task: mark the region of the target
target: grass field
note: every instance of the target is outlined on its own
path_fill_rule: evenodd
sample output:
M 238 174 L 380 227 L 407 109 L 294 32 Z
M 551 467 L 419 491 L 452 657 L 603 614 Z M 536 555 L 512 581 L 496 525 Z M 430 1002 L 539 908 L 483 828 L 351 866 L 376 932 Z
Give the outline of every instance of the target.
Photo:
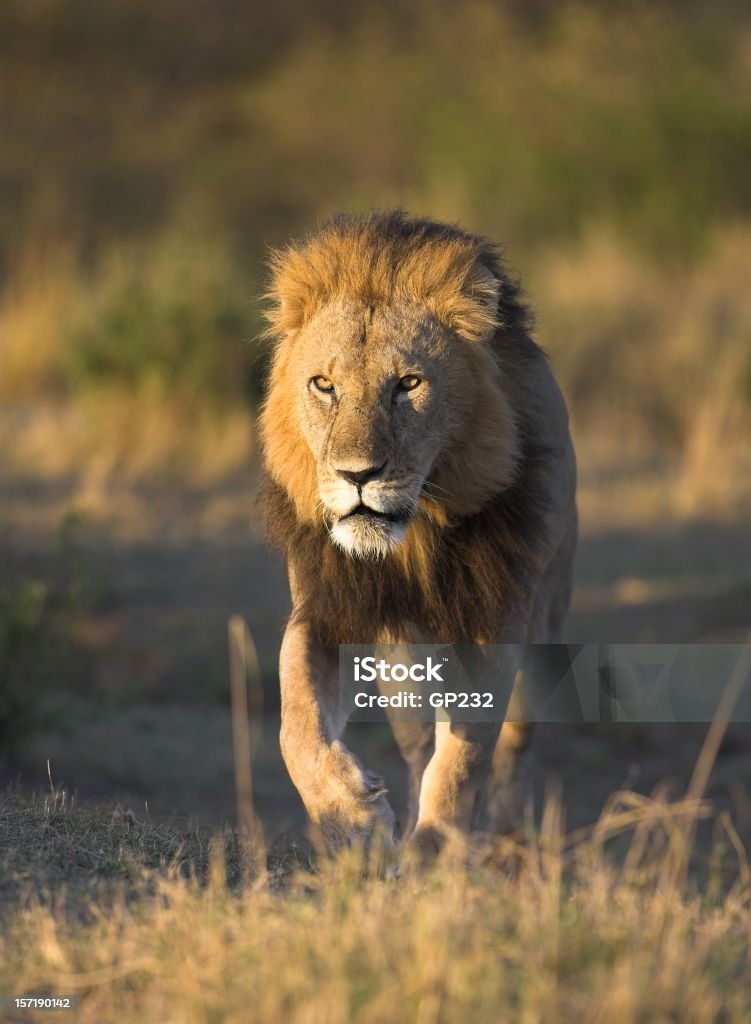
M 559 804 L 549 799 L 538 833 L 476 847 L 468 862 L 447 858 L 426 875 L 390 881 L 364 877 L 357 856 L 315 869 L 292 852 L 264 876 L 250 851 L 229 834 L 211 841 L 117 811 L 72 807 L 59 792 L 28 802 L 9 792 L 0 799 L 0 891 L 3 925 L 0 943 L 0 990 L 7 993 L 46 992 L 79 996 L 75 1021 L 273 1022 L 499 1021 L 746 1021 L 751 1011 L 751 881 L 745 855 L 728 817 L 715 821 L 713 853 L 697 874 L 687 874 L 691 838 L 698 819 L 711 813 L 696 796 L 677 803 L 628 795 L 614 799 L 593 828 L 566 836 Z M 43 1019 L 10 1014 L 8 1020 Z
M 426 878 L 363 879 L 356 860 L 331 866 L 311 860 L 301 808 L 279 757 L 273 660 L 286 597 L 280 568 L 264 552 L 246 517 L 252 488 L 188 491 L 176 507 L 174 493 L 108 492 L 66 540 L 48 541 L 61 509 L 79 492 L 49 486 L 33 494 L 19 481 L 5 510 L 17 557 L 16 569 L 64 581 L 94 573 L 94 593 L 88 602 L 50 612 L 71 634 L 58 638 L 57 693 L 4 777 L 22 776 L 24 788 L 11 785 L 0 798 L 0 992 L 64 992 L 78 995 L 80 1021 L 430 1021 L 481 1020 L 745 1021 L 751 1011 L 751 880 L 745 852 L 751 838 L 750 759 L 747 729 L 736 725 L 695 777 L 706 730 L 691 726 L 548 729 L 537 740 L 537 813 L 526 834 L 504 843 L 477 844 L 466 865 L 448 859 Z M 744 521 L 668 518 L 658 482 L 642 467 L 622 476 L 596 469 L 594 456 L 582 480 L 584 524 L 569 638 L 743 640 L 751 612 L 746 553 L 750 538 Z M 270 850 L 269 874 L 234 832 L 234 786 L 225 654 L 227 613 L 244 610 L 258 638 L 270 701 L 261 735 L 256 734 L 255 795 Z M 385 774 L 399 808 L 404 782 L 386 729 L 359 726 L 350 740 L 367 763 Z M 619 494 L 619 518 L 610 515 L 613 492 Z

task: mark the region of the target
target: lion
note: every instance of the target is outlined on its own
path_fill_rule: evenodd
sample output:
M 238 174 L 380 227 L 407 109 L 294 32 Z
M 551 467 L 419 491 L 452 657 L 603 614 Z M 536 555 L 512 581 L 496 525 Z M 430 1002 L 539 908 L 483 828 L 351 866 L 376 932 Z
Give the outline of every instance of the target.
M 285 554 L 293 606 L 280 651 L 281 753 L 312 822 L 332 850 L 379 836 L 387 848 L 396 845 L 394 816 L 383 781 L 361 764 L 340 740 L 347 718 L 338 701 L 338 645 L 357 643 L 486 643 L 518 645 L 558 641 L 569 602 L 577 530 L 575 458 L 565 403 L 543 350 L 531 339 L 531 316 L 494 243 L 455 227 L 395 212 L 335 216 L 311 235 L 272 254 L 268 317 L 274 352 L 260 421 L 264 466 L 263 506 L 269 537 Z M 530 737 L 530 725 L 508 719 L 505 723 L 392 724 L 410 773 L 410 818 L 401 838 L 422 855 L 438 850 L 447 835 L 508 828 L 511 798 Z M 520 657 L 508 669 L 515 676 Z

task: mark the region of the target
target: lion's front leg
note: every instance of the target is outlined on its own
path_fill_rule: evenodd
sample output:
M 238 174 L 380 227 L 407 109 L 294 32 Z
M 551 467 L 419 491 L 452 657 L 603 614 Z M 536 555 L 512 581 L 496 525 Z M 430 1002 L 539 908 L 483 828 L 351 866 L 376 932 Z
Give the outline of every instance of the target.
M 332 852 L 352 844 L 371 845 L 374 841 L 387 852 L 394 848 L 394 815 L 386 797 L 386 790 L 381 779 L 363 767 L 339 739 L 347 720 L 347 713 L 340 708 L 336 651 L 324 647 L 313 638 L 306 624 L 292 621 L 287 628 L 282 646 L 280 661 L 282 716 L 280 739 L 282 754 L 291 777 L 302 799 L 311 820 Z
M 449 831 L 456 830 L 465 834 L 469 832 L 486 785 L 501 725 L 499 721 L 478 723 L 437 722 L 435 751 L 424 773 L 420 792 L 418 822 L 409 844 L 421 860 L 428 859 L 438 851 Z
M 435 751 L 424 773 L 420 792 L 418 822 L 409 844 L 422 862 L 429 860 L 440 848 L 447 834 L 457 830 L 465 835 L 478 824 L 495 751 L 515 679 L 522 659 L 526 634 L 526 622 L 522 615 L 508 626 L 498 639 L 503 651 L 499 661 L 496 649 L 481 646 L 475 649 L 479 659 L 473 670 L 479 673 L 490 672 L 497 701 L 493 719 L 479 722 L 445 721 L 436 723 Z M 476 683 L 484 677 L 477 675 Z

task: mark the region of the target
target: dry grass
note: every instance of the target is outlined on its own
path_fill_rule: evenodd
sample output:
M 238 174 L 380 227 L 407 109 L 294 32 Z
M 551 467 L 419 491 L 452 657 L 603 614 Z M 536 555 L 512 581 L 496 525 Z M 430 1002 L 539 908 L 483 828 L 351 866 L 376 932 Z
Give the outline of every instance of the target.
M 577 251 L 557 249 L 542 255 L 529 271 L 529 287 L 539 311 L 540 338 L 551 355 L 568 398 L 586 466 L 591 455 L 603 465 L 625 468 L 630 460 L 642 463 L 639 473 L 648 484 L 649 473 L 655 478 L 656 494 L 647 496 L 647 505 L 659 500 L 661 513 L 734 515 L 751 500 L 751 465 L 747 441 L 751 428 L 751 297 L 744 284 L 751 233 L 741 226 L 714 234 L 702 259 L 682 269 L 663 267 L 637 254 L 606 233 L 595 229 Z M 637 514 L 645 498 L 629 477 L 630 505 Z
M 0 442 L 6 467 L 23 477 L 32 466 L 36 475 L 47 478 L 72 473 L 80 483 L 80 500 L 95 508 L 112 481 L 124 483 L 161 477 L 174 480 L 188 480 L 199 486 L 226 479 L 249 465 L 254 453 L 254 426 L 251 412 L 242 406 L 218 409 L 199 406 L 193 413 L 180 402 L 148 391 L 133 393 L 122 387 L 108 387 L 66 402 L 35 405 L 34 409 L 0 415 Z
M 566 834 L 563 807 L 551 791 L 539 825 L 507 839 L 475 839 L 470 849 L 448 846 L 433 870 L 417 875 L 408 865 L 398 881 L 365 874 L 358 850 L 334 863 L 301 864 L 295 848 L 272 858 L 271 872 L 243 836 L 187 834 L 121 809 L 79 809 L 58 789 L 44 799 L 25 800 L 12 789 L 0 799 L 0 988 L 4 993 L 74 995 L 81 1001 L 75 1020 L 88 1024 L 103 1021 L 247 1022 L 252 1021 L 330 1022 L 551 1021 L 746 1021 L 751 1011 L 751 872 L 743 845 L 727 812 L 714 817 L 705 795 L 724 731 L 749 661 L 740 663 L 707 736 L 684 798 L 670 803 L 661 789 L 649 797 L 626 791 L 614 794 L 595 825 Z M 700 825 L 712 842 L 694 845 Z
M 253 419 L 246 391 L 247 366 L 252 360 L 253 315 L 252 294 L 234 275 L 228 252 L 206 240 L 199 244 L 168 233 L 145 247 L 114 249 L 95 274 L 74 263 L 67 248 L 32 249 L 17 260 L 0 300 L 0 435 L 6 465 L 24 474 L 31 465 L 42 477 L 70 473 L 80 477 L 84 492 L 97 492 L 111 477 L 132 480 L 163 475 L 203 484 L 226 478 L 249 463 L 254 450 Z
M 31 400 L 60 389 L 64 351 L 62 324 L 66 322 L 77 304 L 84 301 L 84 289 L 70 252 L 65 248 L 58 248 L 53 252 L 26 252 L 18 260 L 4 291 L 0 308 L 0 399 L 3 403 Z
M 205 842 L 120 815 L 104 817 L 62 807 L 59 798 L 28 805 L 6 796 L 0 815 L 6 841 L 0 881 L 26 891 L 19 907 L 6 902 L 0 961 L 0 988 L 7 993 L 51 991 L 79 995 L 78 1021 L 326 1021 L 552 1021 L 746 1021 L 751 1010 L 749 874 L 743 851 L 732 852 L 732 825 L 720 822 L 731 857 L 717 855 L 700 881 L 687 881 L 671 869 L 702 806 L 694 801 L 675 804 L 625 794 L 613 801 L 593 831 L 565 838 L 560 807 L 550 800 L 539 833 L 480 852 L 469 866 L 447 860 L 424 878 L 405 877 L 396 883 L 362 878 L 356 857 L 311 874 L 277 866 L 275 891 L 245 883 L 232 851 L 227 861 L 215 840 L 211 853 Z M 609 841 L 620 835 L 623 842 L 617 859 L 609 851 Z

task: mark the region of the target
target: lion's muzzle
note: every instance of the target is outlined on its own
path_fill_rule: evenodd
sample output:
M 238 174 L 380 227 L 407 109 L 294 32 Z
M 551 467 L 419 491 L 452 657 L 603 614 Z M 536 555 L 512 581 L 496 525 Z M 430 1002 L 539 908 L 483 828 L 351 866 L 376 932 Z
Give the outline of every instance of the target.
M 403 506 L 389 511 L 380 511 L 360 502 L 351 512 L 337 518 L 330 530 L 331 536 L 335 543 L 350 554 L 358 557 L 371 558 L 382 558 L 397 546 L 404 538 L 408 524 L 413 514 L 411 509 Z

